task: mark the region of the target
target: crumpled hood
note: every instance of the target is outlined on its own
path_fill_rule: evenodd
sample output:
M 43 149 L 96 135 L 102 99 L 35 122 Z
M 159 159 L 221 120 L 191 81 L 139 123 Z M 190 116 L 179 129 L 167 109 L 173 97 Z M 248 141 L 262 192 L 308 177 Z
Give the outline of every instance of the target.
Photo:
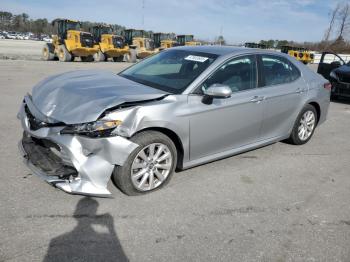
M 32 101 L 37 110 L 47 117 L 68 124 L 74 124 L 94 121 L 107 109 L 121 104 L 127 102 L 132 102 L 155 99 L 168 94 L 163 91 L 146 86 L 121 77 L 111 72 L 98 70 L 85 70 L 83 71 L 74 71 L 53 76 L 42 81 L 33 88 L 32 95 Z

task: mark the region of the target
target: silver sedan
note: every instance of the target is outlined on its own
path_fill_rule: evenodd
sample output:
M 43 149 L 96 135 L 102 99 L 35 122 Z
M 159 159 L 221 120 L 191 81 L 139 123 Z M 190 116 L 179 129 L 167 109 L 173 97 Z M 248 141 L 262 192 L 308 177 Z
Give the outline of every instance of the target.
M 274 51 L 228 47 L 197 46 L 172 48 L 161 52 L 132 66 L 118 74 L 102 71 L 75 71 L 49 77 L 36 85 L 31 94 L 25 95 L 18 115 L 24 130 L 19 146 L 27 164 L 33 172 L 51 184 L 69 193 L 102 196 L 111 195 L 106 185 L 111 178 L 119 189 L 130 196 L 145 193 L 161 188 L 168 182 L 174 171 L 188 168 L 283 140 L 298 145 L 304 144 L 310 140 L 317 126 L 326 120 L 330 98 L 330 85 L 325 79 L 291 57 Z

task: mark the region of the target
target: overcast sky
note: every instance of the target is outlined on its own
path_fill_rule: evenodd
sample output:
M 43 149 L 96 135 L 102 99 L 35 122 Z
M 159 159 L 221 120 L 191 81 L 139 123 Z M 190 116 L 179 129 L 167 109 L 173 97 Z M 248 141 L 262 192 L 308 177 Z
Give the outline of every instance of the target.
M 283 39 L 301 41 L 320 41 L 329 22 L 329 14 L 338 1 L 334 0 L 202 0 L 144 0 L 144 12 L 142 8 L 142 0 L 111 0 L 105 1 L 99 0 L 62 0 L 58 1 L 42 0 L 0 0 L 0 9 L 16 13 L 26 12 L 33 18 L 47 18 L 51 20 L 57 17 L 119 24 L 134 28 L 142 28 L 142 13 L 144 13 L 144 29 L 165 32 L 174 32 L 178 34 L 193 34 L 198 38 L 205 40 L 212 40 L 222 32 L 226 40 L 230 43 L 237 43 L 249 41 L 257 41 L 263 39 Z

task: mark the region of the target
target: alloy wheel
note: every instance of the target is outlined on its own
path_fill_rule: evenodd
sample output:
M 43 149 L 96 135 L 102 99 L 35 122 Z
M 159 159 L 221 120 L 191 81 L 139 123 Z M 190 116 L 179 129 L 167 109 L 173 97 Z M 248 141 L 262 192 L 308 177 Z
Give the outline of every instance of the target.
M 132 182 L 136 189 L 143 191 L 148 191 L 156 188 L 160 186 L 167 178 L 170 173 L 172 167 L 173 161 L 173 157 L 171 152 L 169 148 L 165 144 L 159 143 L 152 143 L 152 144 L 145 146 L 136 156 L 133 161 L 131 168 L 131 178 Z
M 300 140 L 304 141 L 308 139 L 312 134 L 315 127 L 316 121 L 315 113 L 310 110 L 307 110 L 302 116 L 299 123 L 298 132 L 298 136 Z

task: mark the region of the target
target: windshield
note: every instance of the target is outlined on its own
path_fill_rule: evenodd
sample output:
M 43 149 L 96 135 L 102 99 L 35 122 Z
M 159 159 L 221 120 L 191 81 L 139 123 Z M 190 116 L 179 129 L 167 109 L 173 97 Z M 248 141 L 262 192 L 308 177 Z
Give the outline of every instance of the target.
M 67 29 L 65 30 L 80 30 L 80 24 L 76 22 L 67 22 Z
M 101 28 L 101 34 L 112 34 L 112 28 L 108 27 L 105 27 Z
M 120 76 L 127 78 L 133 81 L 147 85 L 170 93 L 177 94 L 182 93 L 188 86 L 191 83 L 217 58 L 218 55 L 206 53 L 181 50 L 168 50 L 159 53 L 131 67 L 120 73 Z

